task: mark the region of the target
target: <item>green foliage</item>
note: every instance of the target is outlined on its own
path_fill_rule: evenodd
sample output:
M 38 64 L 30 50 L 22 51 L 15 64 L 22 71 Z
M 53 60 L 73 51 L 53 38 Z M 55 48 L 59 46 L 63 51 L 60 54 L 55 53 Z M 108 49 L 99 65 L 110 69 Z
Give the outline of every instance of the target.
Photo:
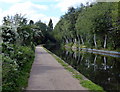
M 96 48 L 100 49 L 105 48 L 109 49 L 114 50 L 118 49 L 120 46 L 120 39 L 119 14 L 118 15 L 119 11 L 118 6 L 119 6 L 117 2 L 98 2 L 100 3 L 95 3 L 90 5 L 88 4 L 85 6 L 82 5 L 75 9 L 76 8 L 72 7 L 69 8 L 67 13 L 61 17 L 60 21 L 57 23 L 54 29 L 53 34 L 56 40 L 60 43 L 68 44 L 69 43 L 78 43 L 80 48 L 81 45 L 84 45 L 89 48 Z M 77 42 L 75 40 L 76 38 Z
M 3 41 L 9 43 L 13 43 L 14 44 L 16 40 L 16 33 L 13 28 L 12 28 L 8 26 L 2 26 L 1 28 Z
M 66 46 L 71 47 L 73 46 L 73 43 L 70 43 L 66 44 Z
M 34 30 L 32 25 L 28 25 L 27 23 L 27 19 L 20 15 L 16 14 L 15 16 L 9 17 L 10 16 L 4 17 L 3 24 L 0 29 L 1 33 L 0 35 L 2 36 L 3 42 L 1 45 L 2 45 L 2 79 L 2 92 L 21 92 L 27 85 L 29 75 L 32 64 L 32 63 L 34 60 L 34 54 L 35 46 L 33 40 L 33 35 L 35 34 L 33 30 Z
M 15 16 L 11 16 L 10 18 L 10 16 L 4 17 L 3 22 L 3 24 L 0 29 L 2 36 L 4 42 L 9 43 L 25 46 L 32 46 L 33 44 L 38 45 L 42 43 L 43 44 L 47 42 L 49 39 L 49 41 L 53 41 L 53 42 L 55 41 L 51 34 L 51 31 L 49 30 L 53 30 L 53 24 L 51 19 L 50 22 L 48 26 L 44 23 L 40 21 L 39 21 L 35 23 L 33 22 L 35 21 L 31 20 L 30 19 L 29 24 L 27 22 L 29 21 L 25 18 L 24 17 L 24 16 L 17 14 Z
M 48 28 L 47 31 L 53 31 L 53 25 L 52 20 L 51 18 L 48 24 Z
M 31 67 L 32 63 L 34 60 L 34 52 L 31 48 L 23 46 L 18 46 L 7 44 L 3 44 L 3 52 L 4 52 L 2 56 L 2 67 L 3 71 L 2 72 L 2 91 L 4 92 L 8 91 L 6 92 L 19 92 L 24 89 L 26 85 L 27 87 L 27 80 L 29 76 L 29 74 Z
M 35 45 L 39 45 L 39 44 L 47 42 L 49 40 L 50 42 L 55 39 L 51 37 L 53 36 L 52 35 L 49 31 L 48 33 L 47 30 L 48 26 L 40 21 L 39 21 L 35 23 L 31 19 L 29 23 L 26 23 L 29 21 L 20 14 L 15 14 L 17 15 L 9 17 L 11 16 L 4 17 L 3 22 L 3 24 L 0 28 L 0 34 L 3 40 L 2 47 L 2 66 L 3 70 L 2 75 L 3 75 L 2 80 L 2 91 L 5 92 L 21 92 L 27 85 L 29 75 L 32 64 L 32 63 L 34 60 Z M 51 21 L 49 26 L 52 28 L 52 23 Z
M 55 40 L 52 35 L 53 25 L 52 21 L 51 19 L 48 26 L 44 23 L 42 23 L 40 20 L 34 24 L 38 27 L 36 28 L 40 30 L 39 31 L 37 31 L 42 33 L 42 35 L 38 37 L 38 36 L 34 38 L 34 42 L 36 42 L 38 44 L 42 43 L 43 44 L 48 44 L 54 42 L 55 42 Z M 36 32 L 36 33 L 37 33 L 38 32 Z M 39 40 L 40 39 L 42 40 Z M 37 42 L 38 41 L 40 42 Z

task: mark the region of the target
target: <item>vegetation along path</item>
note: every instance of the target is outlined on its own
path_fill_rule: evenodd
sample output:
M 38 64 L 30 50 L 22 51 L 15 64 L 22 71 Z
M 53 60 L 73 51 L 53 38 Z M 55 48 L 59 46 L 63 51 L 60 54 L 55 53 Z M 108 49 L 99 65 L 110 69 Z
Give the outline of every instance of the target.
M 71 74 L 71 73 L 64 69 L 64 67 L 57 62 L 55 58 L 43 49 L 43 47 L 39 46 L 36 47 L 35 59 L 34 63 L 33 63 L 30 76 L 28 84 L 28 88 L 27 86 L 26 90 L 87 90 L 80 85 L 78 80 L 73 78 Z

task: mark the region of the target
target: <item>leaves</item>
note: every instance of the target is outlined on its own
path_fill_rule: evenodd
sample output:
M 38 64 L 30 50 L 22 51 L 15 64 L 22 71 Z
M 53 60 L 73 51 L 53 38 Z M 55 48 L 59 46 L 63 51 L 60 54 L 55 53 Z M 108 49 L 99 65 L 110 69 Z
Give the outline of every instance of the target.
M 81 5 L 81 6 L 75 9 L 74 7 L 69 8 L 68 12 L 64 15 L 62 16 L 60 20 L 55 27 L 53 33 L 54 33 L 54 37 L 56 38 L 58 42 L 62 42 L 66 44 L 66 41 L 64 40 L 68 40 L 70 44 L 71 42 L 74 43 L 74 40 L 72 39 L 77 39 L 80 43 L 81 46 L 83 43 L 82 41 L 84 41 L 84 44 L 85 45 L 88 47 L 95 47 L 95 42 L 93 41 L 96 41 L 97 47 L 102 48 L 104 47 L 105 40 L 105 36 L 107 35 L 107 39 L 106 39 L 107 44 L 107 48 L 116 49 L 120 47 L 120 43 L 119 39 L 120 37 L 119 24 L 118 4 L 117 2 L 98 2 L 100 3 L 96 3 L 89 5 L 88 3 L 87 6 L 85 6 Z M 96 35 L 95 39 L 94 40 L 94 35 Z M 82 40 L 81 38 L 82 36 Z

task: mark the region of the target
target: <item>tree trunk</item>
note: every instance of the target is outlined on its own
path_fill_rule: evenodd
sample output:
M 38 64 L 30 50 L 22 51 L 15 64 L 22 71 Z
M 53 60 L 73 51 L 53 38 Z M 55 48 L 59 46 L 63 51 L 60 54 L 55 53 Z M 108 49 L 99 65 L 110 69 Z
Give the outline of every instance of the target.
M 77 43 L 77 39 L 75 37 L 75 43 Z
M 96 38 L 96 34 L 94 34 L 94 40 L 95 48 L 97 48 Z
M 77 56 L 77 53 L 75 51 L 74 53 L 74 57 L 76 60 Z
M 68 42 L 67 37 L 65 37 L 65 42 L 67 45 Z
M 88 44 L 90 44 L 90 37 L 88 35 L 87 41 L 88 39 Z
M 74 42 L 74 44 L 75 46 L 77 41 L 75 37 Z
M 68 55 L 68 51 L 66 51 L 66 55 Z
M 66 36 L 67 42 L 68 44 L 69 42 L 69 40 Z
M 84 44 L 84 41 L 82 36 L 80 36 L 81 38 L 82 44 Z
M 80 40 L 79 35 L 77 35 L 78 41 L 79 45 L 80 44 Z
M 79 51 L 80 49 L 80 40 L 79 35 L 77 35 L 78 41 Z
M 107 42 L 107 35 L 105 35 L 104 44 L 104 48 L 106 48 Z
M 84 55 L 82 55 L 80 62 L 82 62 L 82 61 L 84 57 Z

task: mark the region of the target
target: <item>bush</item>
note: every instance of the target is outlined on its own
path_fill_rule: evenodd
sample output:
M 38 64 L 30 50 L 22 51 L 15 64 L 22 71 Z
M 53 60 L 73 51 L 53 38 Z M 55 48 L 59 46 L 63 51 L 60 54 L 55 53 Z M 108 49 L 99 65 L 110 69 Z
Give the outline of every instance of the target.
M 33 51 L 30 47 L 22 46 L 18 46 L 7 44 L 3 44 L 3 49 L 2 53 L 3 51 L 2 60 L 3 73 L 2 76 L 3 74 L 2 83 L 2 88 L 3 92 L 19 92 L 27 86 L 27 82 L 28 80 L 29 74 L 32 64 L 32 63 L 34 60 L 34 49 Z

